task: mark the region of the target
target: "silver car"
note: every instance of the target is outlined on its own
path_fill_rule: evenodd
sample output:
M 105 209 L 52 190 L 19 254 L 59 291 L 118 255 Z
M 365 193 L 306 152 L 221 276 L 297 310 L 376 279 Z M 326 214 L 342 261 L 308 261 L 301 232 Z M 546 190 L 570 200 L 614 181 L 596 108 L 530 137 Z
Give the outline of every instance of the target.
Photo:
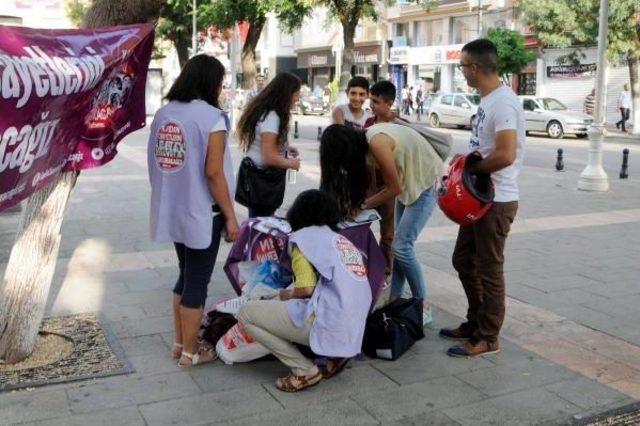
M 573 134 L 580 138 L 586 138 L 589 125 L 594 121 L 592 117 L 580 112 L 569 111 L 566 106 L 554 98 L 527 96 L 519 96 L 522 102 L 525 115 L 527 132 L 544 132 L 551 138 L 557 139 L 566 134 Z
M 433 128 L 442 125 L 455 125 L 459 127 L 470 127 L 472 122 L 475 117 L 480 101 L 480 96 L 476 94 L 458 93 L 448 93 L 439 95 L 435 98 L 429 107 L 428 112 L 429 122 Z

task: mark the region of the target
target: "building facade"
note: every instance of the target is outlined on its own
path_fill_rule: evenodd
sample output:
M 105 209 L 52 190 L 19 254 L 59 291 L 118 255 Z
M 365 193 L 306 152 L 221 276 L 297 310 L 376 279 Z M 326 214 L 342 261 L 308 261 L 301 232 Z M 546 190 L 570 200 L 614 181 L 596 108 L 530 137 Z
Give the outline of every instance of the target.
M 489 28 L 496 27 L 513 29 L 517 28 L 514 1 L 506 0 L 442 0 L 437 7 L 427 10 L 418 5 L 398 1 L 395 6 L 389 9 L 387 15 L 391 44 L 389 59 L 391 79 L 398 88 L 406 86 L 422 87 L 424 91 L 433 93 L 444 92 L 465 92 L 469 90 L 462 74 L 455 65 L 459 62 L 461 49 L 464 44 L 485 34 Z
M 537 61 L 536 80 L 536 95 L 542 97 L 552 97 L 558 99 L 572 111 L 582 111 L 585 98 L 596 85 L 597 57 L 597 47 L 559 49 L 543 49 Z M 626 64 L 609 64 L 607 70 L 605 91 L 606 107 L 605 117 L 607 123 L 614 123 L 620 120 L 620 114 L 617 110 L 617 101 L 624 84 L 629 82 L 629 71 Z M 575 58 L 574 61 L 567 61 L 570 57 Z
M 290 72 L 297 73 L 297 63 L 294 40 L 294 34 L 281 28 L 278 19 L 274 13 L 269 13 L 256 49 L 256 63 L 258 73 L 265 76 L 268 81 L 279 72 Z
M 327 8 L 316 8 L 311 16 L 306 19 L 301 29 L 295 31 L 295 52 L 297 56 L 297 67 L 304 82 L 312 88 L 322 88 L 333 81 L 339 71 L 341 54 L 343 48 L 342 27 L 334 20 L 329 18 Z M 388 73 L 385 69 L 388 52 L 386 41 L 388 37 L 387 32 L 387 26 L 382 18 L 377 22 L 365 19 L 357 27 L 354 40 L 354 64 L 351 71 L 353 75 L 360 75 L 366 77 L 372 82 L 388 77 Z M 313 27 L 314 31 L 305 30 Z
M 60 29 L 73 27 L 66 15 L 64 9 L 64 0 L 2 0 L 0 3 L 0 24 L 11 25 L 17 25 L 35 28 Z

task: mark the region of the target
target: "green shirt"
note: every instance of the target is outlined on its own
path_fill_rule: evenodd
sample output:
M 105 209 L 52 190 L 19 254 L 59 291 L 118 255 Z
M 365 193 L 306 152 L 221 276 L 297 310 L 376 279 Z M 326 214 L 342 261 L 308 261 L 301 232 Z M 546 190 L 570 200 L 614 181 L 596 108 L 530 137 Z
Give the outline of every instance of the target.
M 436 181 L 443 173 L 443 164 L 440 158 L 428 141 L 416 131 L 406 126 L 392 123 L 379 123 L 368 128 L 366 134 L 369 143 L 375 135 L 382 133 L 395 140 L 395 147 L 393 151 L 394 159 L 400 180 L 402 191 L 397 198 L 403 205 L 412 205 L 424 191 L 434 185 Z

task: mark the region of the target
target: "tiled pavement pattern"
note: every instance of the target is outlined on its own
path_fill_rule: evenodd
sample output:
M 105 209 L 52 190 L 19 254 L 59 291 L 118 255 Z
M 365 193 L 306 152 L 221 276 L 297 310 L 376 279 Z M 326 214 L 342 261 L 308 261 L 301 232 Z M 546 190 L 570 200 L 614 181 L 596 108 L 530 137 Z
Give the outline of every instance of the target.
M 555 143 L 545 139 L 531 139 L 521 182 L 523 198 L 507 251 L 508 313 L 499 355 L 470 360 L 448 358 L 443 352 L 450 344 L 437 338 L 436 328 L 457 324 L 467 305 L 450 263 L 456 229 L 437 211 L 417 246 L 435 309 L 435 327 L 408 353 L 396 362 L 360 361 L 335 378 L 300 394 L 284 394 L 273 388 L 274 377 L 287 371 L 273 359 L 232 366 L 219 364 L 181 370 L 168 355 L 172 340 L 169 292 L 176 275 L 171 247 L 152 243 L 148 240 L 145 132 L 141 132 L 127 139 L 117 160 L 101 169 L 83 173 L 73 194 L 64 223 L 62 247 L 48 306 L 51 316 L 94 311 L 107 320 L 137 371 L 130 375 L 0 394 L 0 424 L 94 425 L 179 424 L 393 424 L 468 425 L 563 424 L 576 415 L 587 415 L 623 405 L 640 397 L 640 334 L 639 330 L 640 272 L 640 193 L 636 168 L 627 182 L 617 180 L 617 151 L 624 143 L 632 147 L 631 165 L 640 152 L 632 140 L 606 146 L 605 163 L 613 189 L 607 194 L 591 194 L 575 191 L 576 181 L 587 154 L 582 142 L 566 141 L 566 173 L 553 172 Z M 298 175 L 298 184 L 290 188 L 285 203 L 292 201 L 296 192 L 318 185 L 317 144 L 312 140 L 302 140 L 302 159 L 316 164 Z M 0 214 L 0 271 L 8 257 L 17 216 Z M 218 262 L 210 288 L 210 301 L 232 292 Z M 303 137 L 314 137 L 318 118 L 299 118 Z M 457 149 L 464 143 L 465 133 L 454 131 Z M 222 261 L 229 247 L 225 245 L 218 260 Z

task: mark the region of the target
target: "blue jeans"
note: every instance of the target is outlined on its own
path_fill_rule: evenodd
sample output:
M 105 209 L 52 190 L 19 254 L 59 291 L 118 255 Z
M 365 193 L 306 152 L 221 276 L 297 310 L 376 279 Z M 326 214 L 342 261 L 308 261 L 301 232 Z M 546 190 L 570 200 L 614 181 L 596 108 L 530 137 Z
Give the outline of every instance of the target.
M 426 288 L 422 268 L 416 257 L 414 249 L 414 243 L 430 217 L 436 204 L 436 194 L 433 186 L 423 192 L 413 204 L 406 206 L 396 199 L 395 222 L 395 234 L 392 247 L 394 257 L 391 284 L 391 296 L 401 296 L 406 279 L 409 284 L 413 296 L 424 300 L 426 295 Z

